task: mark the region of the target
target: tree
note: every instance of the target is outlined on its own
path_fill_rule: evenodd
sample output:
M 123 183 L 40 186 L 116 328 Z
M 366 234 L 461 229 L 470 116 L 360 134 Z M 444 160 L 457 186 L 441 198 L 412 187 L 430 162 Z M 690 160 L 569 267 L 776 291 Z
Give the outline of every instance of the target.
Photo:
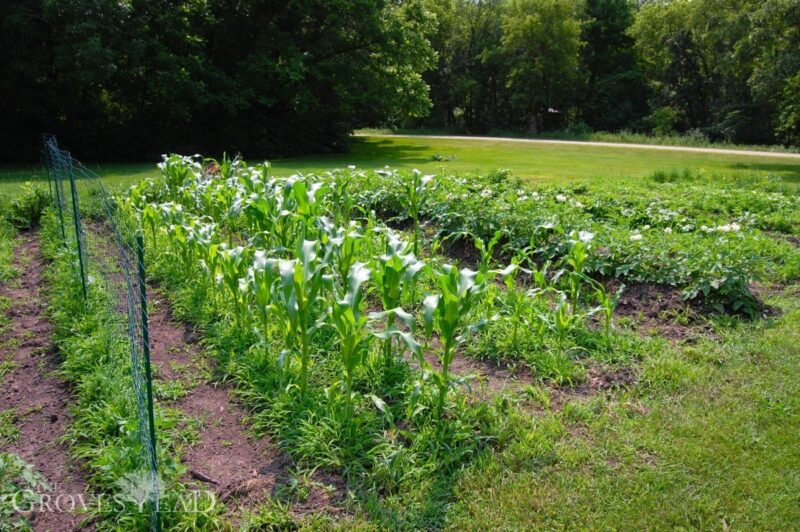
M 37 153 L 36 135 L 44 131 L 56 132 L 67 147 L 87 158 L 152 157 L 167 151 L 246 151 L 260 156 L 345 149 L 352 128 L 427 114 L 430 104 L 422 73 L 434 65 L 434 54 L 428 40 L 436 25 L 423 0 L 299 0 L 292 2 L 262 2 L 254 0 L 44 0 L 2 4 L 2 59 L 10 74 L 0 81 L 0 108 L 8 125 L 0 135 L 0 157 L 8 159 L 34 158 Z
M 511 0 L 503 20 L 503 47 L 509 57 L 510 72 L 507 86 L 510 90 L 512 106 L 519 116 L 518 125 L 534 130 L 556 126 L 560 119 L 553 116 L 564 115 L 575 100 L 577 83 L 582 79 L 579 64 L 581 24 L 578 18 L 578 3 L 572 0 Z
M 445 0 L 432 3 L 438 22 L 438 29 L 433 41 L 438 58 L 437 68 L 426 76 L 430 85 L 434 108 L 429 123 L 465 129 L 472 132 L 482 132 L 503 122 L 507 103 L 503 99 L 506 71 L 501 49 L 502 26 L 501 21 L 504 5 L 503 0 Z
M 633 6 L 629 0 L 587 0 L 582 38 L 585 43 L 582 53 L 582 62 L 588 73 L 588 80 L 582 100 L 581 115 L 585 123 L 594 129 L 613 131 L 635 125 L 647 112 L 648 87 L 635 47 L 635 40 L 627 33 L 634 21 Z
M 747 34 L 736 44 L 736 58 L 741 62 L 752 66 L 748 70 L 747 84 L 752 93 L 754 99 L 769 111 L 770 127 L 774 129 L 779 139 L 786 143 L 800 144 L 800 53 L 800 3 L 795 0 L 767 0 L 762 2 L 756 2 L 748 16 L 749 26 Z

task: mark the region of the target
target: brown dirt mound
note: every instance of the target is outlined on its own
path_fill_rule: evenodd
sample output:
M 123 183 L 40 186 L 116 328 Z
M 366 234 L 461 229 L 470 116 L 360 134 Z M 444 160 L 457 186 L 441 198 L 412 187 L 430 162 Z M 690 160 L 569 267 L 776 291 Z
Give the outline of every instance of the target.
M 59 442 L 70 421 L 68 409 L 71 400 L 70 393 L 54 373 L 58 366 L 55 349 L 52 340 L 52 326 L 44 315 L 46 304 L 41 294 L 42 276 L 45 266 L 36 234 L 31 232 L 21 233 L 16 265 L 21 273 L 21 279 L 0 290 L 0 294 L 11 299 L 11 307 L 7 314 L 10 319 L 8 327 L 0 337 L 0 357 L 3 361 L 10 360 L 15 364 L 13 371 L 5 377 L 0 402 L 0 410 L 15 409 L 19 437 L 5 450 L 14 453 L 33 465 L 46 479 L 53 494 L 80 494 L 88 497 L 85 480 L 80 469 L 69 461 L 67 447 Z M 68 511 L 32 512 L 28 518 L 36 531 L 62 531 L 77 530 L 84 516 Z
M 702 308 L 684 300 L 678 288 L 664 285 L 657 285 L 645 283 L 637 283 L 626 287 L 619 301 L 615 314 L 616 318 L 623 317 L 629 318 L 637 323 L 639 329 L 646 333 L 657 332 L 671 340 L 693 340 L 700 336 L 711 334 L 711 327 L 702 320 Z M 608 284 L 609 291 L 616 292 L 619 284 L 615 281 Z

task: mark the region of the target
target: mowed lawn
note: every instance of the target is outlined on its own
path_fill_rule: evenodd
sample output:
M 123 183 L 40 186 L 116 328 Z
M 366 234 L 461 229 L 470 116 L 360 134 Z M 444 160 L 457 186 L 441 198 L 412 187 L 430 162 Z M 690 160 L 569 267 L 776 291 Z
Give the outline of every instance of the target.
M 350 165 L 365 169 L 375 169 L 387 166 L 403 169 L 417 168 L 426 172 L 447 174 L 469 172 L 482 173 L 498 169 L 508 169 L 518 176 L 539 180 L 564 180 L 637 178 L 646 176 L 657 170 L 699 170 L 710 175 L 748 174 L 775 175 L 791 181 L 800 182 L 800 158 L 666 151 L 645 148 L 550 144 L 531 144 L 504 140 L 490 141 L 478 139 L 441 139 L 426 137 L 363 136 L 354 138 L 351 151 L 346 153 L 310 155 L 299 158 L 271 160 L 276 175 L 319 172 Z M 154 173 L 157 160 L 134 164 L 86 164 L 113 186 L 127 187 Z M 12 191 L 27 180 L 44 179 L 41 169 L 35 166 L 21 167 L 0 167 L 0 193 Z M 259 160 L 254 154 L 244 154 L 248 161 Z

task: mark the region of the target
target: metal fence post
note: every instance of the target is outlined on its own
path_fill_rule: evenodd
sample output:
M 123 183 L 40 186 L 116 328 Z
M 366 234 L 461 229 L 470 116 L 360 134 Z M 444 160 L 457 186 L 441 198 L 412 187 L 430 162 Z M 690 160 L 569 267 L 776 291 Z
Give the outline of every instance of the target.
M 157 460 L 155 427 L 150 354 L 147 298 L 145 277 L 143 236 L 140 232 L 136 232 L 136 248 L 140 303 L 142 326 L 142 336 L 147 398 L 147 406 L 149 422 L 149 437 L 152 450 L 151 465 L 153 476 L 157 475 Z M 154 529 L 159 532 L 161 528 L 160 512 L 156 493 L 153 500 L 155 516 Z
M 50 145 L 48 145 L 48 150 L 50 150 L 50 157 L 54 172 L 54 181 L 56 193 L 56 199 L 63 243 L 67 245 L 66 234 L 63 211 L 64 199 L 62 195 L 63 189 L 63 162 L 60 153 Z M 54 161 L 54 155 L 56 156 Z
M 46 136 L 43 136 L 42 145 L 42 150 L 43 168 L 46 174 L 51 201 L 55 202 L 55 198 L 54 198 L 52 181 L 51 176 L 51 167 L 49 153 Z
M 66 151 L 66 173 L 68 174 L 70 182 L 74 224 L 78 255 L 82 286 L 84 299 L 87 299 L 88 294 L 87 289 L 87 280 L 84 262 L 84 256 L 81 238 L 81 228 L 77 190 L 72 164 L 71 156 Z

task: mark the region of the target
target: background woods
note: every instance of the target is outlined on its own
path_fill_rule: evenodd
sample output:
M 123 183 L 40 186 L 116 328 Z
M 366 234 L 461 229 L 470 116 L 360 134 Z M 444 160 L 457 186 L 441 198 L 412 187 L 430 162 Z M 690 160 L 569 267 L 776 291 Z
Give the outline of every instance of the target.
M 558 129 L 577 135 L 592 130 L 687 134 L 734 142 L 799 144 L 800 128 L 800 3 L 796 0 L 686 0 L 630 2 L 626 0 L 302 0 L 285 3 L 219 0 L 169 1 L 43 0 L 0 5 L 0 58 L 5 70 L 0 82 L 0 157 L 7 160 L 35 159 L 36 136 L 43 130 L 53 131 L 77 152 L 94 159 L 153 157 L 164 151 L 234 150 L 268 156 L 347 149 L 347 137 L 355 128 L 367 126 L 446 128 L 471 133 L 507 130 L 536 133 Z

